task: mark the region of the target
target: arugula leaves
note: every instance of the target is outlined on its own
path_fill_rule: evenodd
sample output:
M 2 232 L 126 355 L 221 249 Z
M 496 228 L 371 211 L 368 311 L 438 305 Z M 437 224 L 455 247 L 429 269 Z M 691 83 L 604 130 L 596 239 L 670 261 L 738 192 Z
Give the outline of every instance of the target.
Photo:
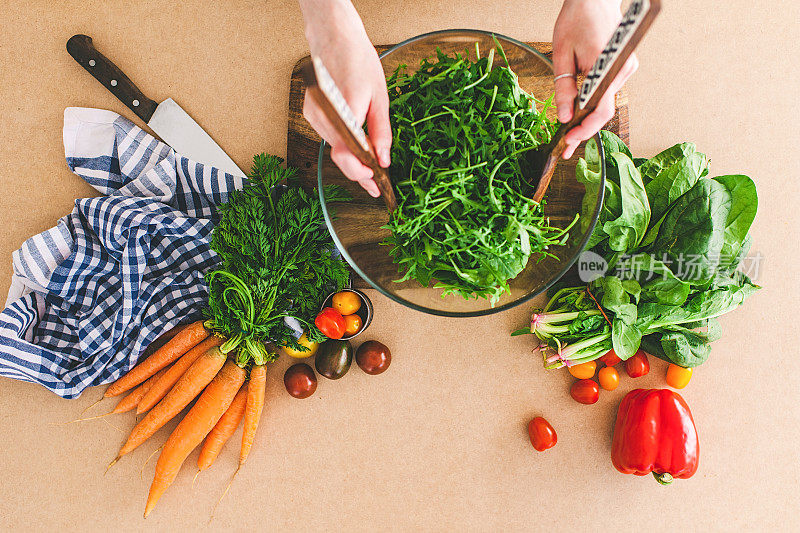
M 211 246 L 222 261 L 221 268 L 206 274 L 210 294 L 208 314 L 213 322 L 213 329 L 228 339 L 224 347 L 227 351 L 239 347 L 237 360 L 242 367 L 251 359 L 260 364 L 275 357 L 267 347 L 270 343 L 303 350 L 294 337 L 294 333 L 284 322 L 284 317 L 293 317 L 308 328 L 310 338 L 316 340 L 325 339 L 312 323 L 326 293 L 345 287 L 349 274 L 345 264 L 333 252 L 334 246 L 324 223 L 322 207 L 316 192 L 307 193 L 294 182 L 295 169 L 280 167 L 282 159 L 271 155 L 255 155 L 249 183 L 243 189 L 232 192 L 227 202 L 219 207 L 220 220 L 213 232 Z M 344 189 L 332 186 L 324 192 L 330 202 L 350 199 Z
M 556 123 L 545 115 L 552 104 L 552 98 L 542 103 L 523 90 L 509 65 L 492 68 L 495 52 L 505 56 L 500 45 L 482 58 L 476 42 L 474 61 L 467 53 L 450 55 L 437 50 L 436 58 L 424 59 L 416 72 L 410 75 L 402 65 L 388 79 L 393 135 L 391 176 L 397 193 L 398 207 L 387 226 L 392 233 L 385 243 L 403 275 L 398 281 L 414 279 L 424 286 L 433 283 L 446 294 L 489 298 L 494 304 L 509 287 L 508 282 L 524 269 L 532 255 L 544 257 L 549 247 L 564 244 L 570 229 L 551 226 L 540 205 L 530 199 L 534 189 L 525 178 L 524 153 L 550 141 Z

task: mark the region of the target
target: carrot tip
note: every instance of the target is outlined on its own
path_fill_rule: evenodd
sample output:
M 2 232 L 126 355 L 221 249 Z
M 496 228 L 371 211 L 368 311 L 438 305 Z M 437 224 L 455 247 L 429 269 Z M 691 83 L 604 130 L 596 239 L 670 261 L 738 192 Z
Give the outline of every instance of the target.
M 198 470 L 194 477 L 193 476 L 192 485 L 192 489 L 194 489 L 195 482 L 201 471 L 202 470 Z
M 105 397 L 106 396 L 104 396 L 99 399 L 88 406 L 82 410 L 79 416 L 84 414 L 85 412 L 95 406 L 102 401 Z
M 104 476 L 108 471 L 121 457 L 122 456 L 117 456 L 113 461 L 109 463 L 109 464 L 104 472 Z
M 102 415 L 98 415 L 96 416 L 76 419 L 66 422 L 65 422 L 60 425 L 66 425 L 78 422 L 94 420 L 98 419 L 103 418 L 111 414 L 113 414 L 113 412 L 109 412 L 111 413 L 106 413 Z

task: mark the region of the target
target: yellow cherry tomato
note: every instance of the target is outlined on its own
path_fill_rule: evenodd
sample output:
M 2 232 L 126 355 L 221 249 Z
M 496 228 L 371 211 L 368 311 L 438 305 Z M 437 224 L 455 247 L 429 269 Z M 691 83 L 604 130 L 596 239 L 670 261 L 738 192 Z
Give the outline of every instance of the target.
M 571 375 L 578 379 L 589 379 L 593 377 L 595 373 L 598 364 L 594 361 L 590 361 L 584 363 L 568 367 L 568 371 L 569 371 Z
M 309 340 L 305 331 L 298 340 L 298 344 L 309 349 L 305 351 L 296 350 L 286 346 L 283 347 L 284 352 L 288 355 L 294 358 L 305 358 L 314 356 L 319 348 L 319 343 Z
M 678 389 L 684 388 L 689 382 L 693 372 L 692 368 L 685 368 L 674 364 L 670 364 L 667 371 L 666 377 L 666 381 L 669 386 Z
M 345 323 L 345 335 L 350 336 L 356 334 L 362 327 L 362 320 L 360 316 L 355 314 L 350 315 L 344 315 Z
M 619 374 L 615 368 L 613 366 L 601 368 L 598 374 L 599 385 L 605 390 L 612 391 L 618 387 L 620 378 L 619 379 Z
M 356 313 L 361 308 L 361 300 L 358 294 L 348 291 L 343 291 L 335 294 L 332 299 L 332 307 L 338 311 L 344 316 Z

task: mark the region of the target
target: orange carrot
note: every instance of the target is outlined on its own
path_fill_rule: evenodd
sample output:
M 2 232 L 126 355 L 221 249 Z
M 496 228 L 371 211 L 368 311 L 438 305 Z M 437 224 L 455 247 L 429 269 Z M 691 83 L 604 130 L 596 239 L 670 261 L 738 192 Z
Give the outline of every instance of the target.
M 109 386 L 103 397 L 116 396 L 140 384 L 160 370 L 177 359 L 208 336 L 208 332 L 203 325 L 203 321 L 198 321 L 184 328 L 164 345 L 118 380 Z
M 196 360 L 170 391 L 133 429 L 128 439 L 119 452 L 115 461 L 139 446 L 176 415 L 194 399 L 212 380 L 216 376 L 226 359 L 226 355 L 222 353 L 219 347 L 214 347 Z
M 206 438 L 203 444 L 198 460 L 198 467 L 199 471 L 203 471 L 212 465 L 221 451 L 228 439 L 233 435 L 240 423 L 244 414 L 247 400 L 247 387 L 243 386 L 236 395 L 228 410 L 222 416 Z
M 255 435 L 262 413 L 264 404 L 266 381 L 266 365 L 255 365 L 251 368 L 248 388 L 246 409 L 244 417 L 244 427 L 239 462 L 239 468 L 244 464 L 249 454 L 254 441 Z
M 112 413 L 123 413 L 136 408 L 142 399 L 157 381 L 169 370 L 165 368 L 160 371 L 134 389 L 133 391 L 120 400 L 116 406 L 112 411 Z
M 170 368 L 158 381 L 153 384 L 137 405 L 137 415 L 146 412 L 159 402 L 171 389 L 180 378 L 199 357 L 213 347 L 221 345 L 224 341 L 220 336 L 212 335 L 188 351 L 177 361 Z
M 232 361 L 228 361 L 219 373 L 200 396 L 195 404 L 178 425 L 168 439 L 160 455 L 156 466 L 154 479 L 151 485 L 144 514 L 147 517 L 165 491 L 172 483 L 186 458 L 202 441 L 207 436 L 230 406 L 245 380 L 245 371 Z

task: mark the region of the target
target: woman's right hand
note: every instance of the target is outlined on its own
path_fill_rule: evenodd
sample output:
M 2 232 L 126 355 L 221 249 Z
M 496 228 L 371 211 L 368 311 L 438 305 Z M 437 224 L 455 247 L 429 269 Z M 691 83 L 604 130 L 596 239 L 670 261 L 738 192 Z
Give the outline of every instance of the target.
M 378 56 L 368 37 L 356 10 L 348 0 L 300 0 L 306 27 L 306 34 L 312 55 L 320 58 L 330 73 L 360 124 L 367 124 L 370 138 L 381 166 L 389 167 L 392 136 L 388 113 L 389 103 L 384 73 Z M 373 197 L 381 196 L 373 177 L 373 171 L 358 160 L 349 150 L 341 137 L 332 126 L 313 97 L 306 93 L 303 109 L 304 116 L 312 126 L 331 147 L 331 159 L 349 179 L 356 181 Z

